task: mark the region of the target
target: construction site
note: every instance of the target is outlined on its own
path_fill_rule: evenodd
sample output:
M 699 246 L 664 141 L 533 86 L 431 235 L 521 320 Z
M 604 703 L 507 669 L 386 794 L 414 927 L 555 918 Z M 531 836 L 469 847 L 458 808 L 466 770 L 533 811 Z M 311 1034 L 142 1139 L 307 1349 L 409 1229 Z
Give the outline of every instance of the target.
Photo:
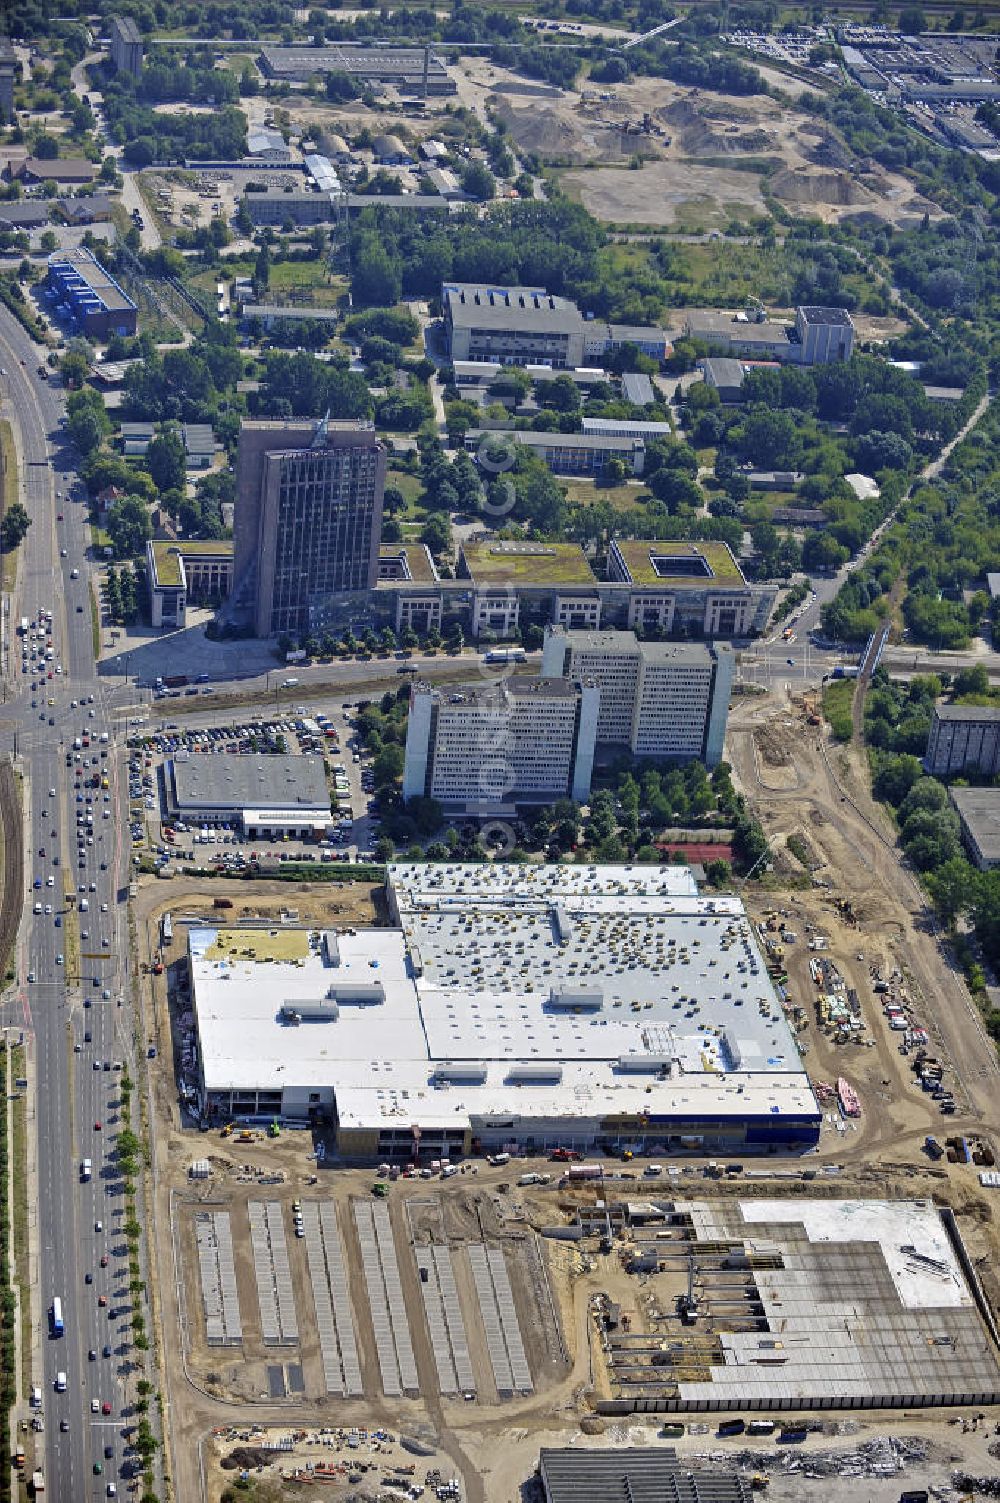
M 315 1484 L 334 1497 L 440 1496 L 514 1501 L 546 1444 L 651 1443 L 663 1426 L 684 1459 L 721 1463 L 710 1436 L 739 1437 L 738 1467 L 769 1479 L 771 1497 L 804 1498 L 803 1459 L 818 1451 L 816 1497 L 850 1499 L 849 1474 L 865 1477 L 872 1499 L 898 1499 L 899 1479 L 951 1481 L 949 1420 L 978 1414 L 996 1392 L 996 1346 L 990 1322 L 1000 1299 L 990 1169 L 995 1146 L 983 1123 L 991 1059 L 960 1047 L 966 1031 L 931 1005 L 940 959 L 910 934 L 874 834 L 838 791 L 821 797 L 820 777 L 850 778 L 851 765 L 825 747 L 814 704 L 742 703 L 733 720 L 730 757 L 772 836 L 775 872 L 748 908 L 758 943 L 823 1113 L 819 1148 L 805 1158 L 707 1159 L 703 1153 L 550 1163 L 529 1154 L 492 1164 L 476 1153 L 453 1163 L 334 1168 L 321 1133 L 235 1124 L 199 1133 L 178 1089 L 172 1042 L 182 1005 L 176 963 L 184 948 L 180 921 L 164 947 L 163 912 L 204 924 L 226 903 L 226 922 L 346 925 L 387 922 L 383 889 L 340 887 L 296 890 L 219 881 L 201 892 L 181 879 L 140 888 L 149 1034 L 160 1046 L 149 1067 L 157 1109 L 158 1216 L 173 1234 L 160 1242 L 159 1308 L 176 1422 L 203 1441 L 175 1462 L 180 1487 L 204 1472 L 213 1501 L 239 1471 L 253 1475 L 261 1500 L 288 1498 Z M 897 1449 L 898 1421 L 890 1405 L 905 1409 L 908 1442 Z M 944 1127 L 941 1100 L 925 1083 L 950 1095 L 955 1107 Z M 899 1289 L 916 1282 L 924 1302 L 912 1308 Z M 849 895 L 837 876 L 853 860 Z M 929 1403 L 955 1406 L 935 1419 Z
M 731 216 L 765 212 L 765 193 L 830 223 L 857 215 L 873 215 L 894 224 L 918 223 L 926 211 L 934 219 L 941 211 L 916 193 L 908 180 L 856 155 L 841 136 L 793 103 L 762 95 L 735 100 L 708 90 L 686 88 L 657 78 L 577 92 L 550 90 L 525 98 L 513 85 L 508 93 L 502 71 L 471 62 L 466 65 L 470 79 L 493 91 L 488 105 L 507 126 L 515 146 L 564 171 L 560 184 L 597 218 L 612 222 L 712 229 Z

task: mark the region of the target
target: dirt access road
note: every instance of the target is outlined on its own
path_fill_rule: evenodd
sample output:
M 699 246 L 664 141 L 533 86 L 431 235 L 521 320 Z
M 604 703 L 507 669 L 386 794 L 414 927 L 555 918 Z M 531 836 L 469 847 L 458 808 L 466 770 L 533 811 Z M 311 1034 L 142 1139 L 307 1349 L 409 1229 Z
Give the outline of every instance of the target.
M 801 830 L 823 858 L 832 894 L 850 898 L 859 915 L 858 937 L 866 946 L 887 945 L 904 974 L 916 1008 L 933 1023 L 964 1100 L 964 1114 L 954 1117 L 948 1131 L 983 1130 L 994 1125 L 1000 1074 L 996 1053 L 915 877 L 902 866 L 894 831 L 871 795 L 867 767 L 861 749 L 833 744 L 827 727 L 808 727 L 799 705 L 771 696 L 739 708 L 731 718 L 727 749 L 738 784 L 748 796 L 774 844 Z M 927 1133 L 926 1112 L 885 1113 L 877 1133 L 885 1147 L 899 1148 L 907 1136 Z M 865 1152 L 872 1152 L 873 1138 L 864 1134 Z

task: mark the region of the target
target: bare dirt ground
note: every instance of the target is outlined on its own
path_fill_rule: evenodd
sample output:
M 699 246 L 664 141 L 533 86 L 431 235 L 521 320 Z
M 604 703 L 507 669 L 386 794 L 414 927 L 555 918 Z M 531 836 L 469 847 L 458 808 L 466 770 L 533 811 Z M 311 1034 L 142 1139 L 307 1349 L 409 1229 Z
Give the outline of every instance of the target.
M 996 1123 L 996 1094 L 1000 1076 L 995 1052 L 955 966 L 939 942 L 936 924 L 913 877 L 901 866 L 892 829 L 870 795 L 867 772 L 856 752 L 833 745 L 826 728 L 808 726 L 801 702 L 777 703 L 771 698 L 740 706 L 731 719 L 727 750 L 737 779 L 777 847 L 791 834 L 804 830 L 822 865 L 814 876 L 825 885 L 781 896 L 794 928 L 810 921 L 820 933 L 832 933 L 831 949 L 844 953 L 846 970 L 872 1007 L 869 965 L 900 969 L 916 1013 L 953 1069 L 959 1112 L 948 1131 L 986 1130 Z M 865 1109 L 856 1149 L 866 1155 L 905 1151 L 911 1157 L 928 1131 L 940 1131 L 944 1119 L 930 1101 L 914 1088 L 912 1075 L 878 1015 L 871 1035 L 878 1041 L 874 1059 L 866 1059 L 855 1084 Z M 851 899 L 857 919 L 846 935 L 835 906 L 837 898 Z M 790 977 L 808 972 L 808 955 L 798 950 L 789 953 Z M 823 1059 L 822 1066 L 852 1076 L 841 1058 Z
M 496 92 L 501 70 L 483 71 L 470 74 L 470 81 L 494 90 L 488 104 L 507 122 L 516 145 L 555 165 L 571 166 L 562 183 L 597 217 L 611 222 L 716 227 L 730 216 L 764 211 L 761 162 L 770 168 L 770 192 L 826 221 L 869 213 L 896 224 L 915 222 L 927 211 L 933 217 L 941 212 L 916 194 L 906 179 L 857 160 L 843 139 L 796 107 L 765 96 L 734 99 L 649 78 L 593 90 L 527 97 Z M 621 165 L 635 154 L 645 159 L 638 171 Z M 627 122 L 640 128 L 625 132 Z

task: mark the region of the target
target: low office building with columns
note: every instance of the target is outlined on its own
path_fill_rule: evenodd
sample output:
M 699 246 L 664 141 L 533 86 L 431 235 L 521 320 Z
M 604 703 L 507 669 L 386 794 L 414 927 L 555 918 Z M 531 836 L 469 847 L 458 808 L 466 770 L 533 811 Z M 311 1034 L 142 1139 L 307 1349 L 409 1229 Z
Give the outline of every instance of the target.
M 147 573 L 150 592 L 151 625 L 155 628 L 179 630 L 185 628 L 188 607 L 195 604 L 217 605 L 230 594 L 233 578 L 233 544 L 231 540 L 207 541 L 185 541 L 151 540 L 146 543 Z
M 480 817 L 508 811 L 520 803 L 550 803 L 567 796 L 584 803 L 589 796 L 598 720 L 599 691 L 593 683 L 573 683 L 563 678 L 534 678 L 523 675 L 488 683 L 437 688 L 428 683 L 415 683 L 411 692 L 403 782 L 403 798 L 430 796 L 450 808 Z
M 424 551 L 412 544 L 382 544 L 374 607 L 398 629 L 413 624 L 418 631 L 456 619 L 474 639 L 510 640 L 527 625 L 560 625 L 572 630 L 618 627 L 678 638 L 726 638 L 756 635 L 765 629 L 777 591 L 775 585 L 748 583 L 728 547 L 721 542 L 615 540 L 610 545 L 606 578 L 598 578 L 582 548 L 576 543 L 507 540 L 488 537 L 462 542 L 455 579 L 438 578 Z

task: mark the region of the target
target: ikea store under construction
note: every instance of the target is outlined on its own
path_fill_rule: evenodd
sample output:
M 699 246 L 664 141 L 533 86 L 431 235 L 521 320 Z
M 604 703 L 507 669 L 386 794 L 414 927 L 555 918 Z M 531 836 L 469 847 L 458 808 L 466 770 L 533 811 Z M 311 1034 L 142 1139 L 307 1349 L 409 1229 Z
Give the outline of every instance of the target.
M 206 1118 L 323 1120 L 336 1125 L 336 1150 L 345 1160 L 411 1160 L 416 1154 L 457 1156 L 479 1150 L 542 1152 L 554 1148 L 765 1152 L 806 1149 L 818 1140 L 821 1116 L 794 1039 L 742 905 L 733 897 L 699 895 L 691 872 L 679 867 L 400 863 L 388 868 L 386 898 L 395 928 L 317 932 L 304 929 L 191 928 L 188 939 L 196 1032 L 197 1077 L 189 1081 Z

